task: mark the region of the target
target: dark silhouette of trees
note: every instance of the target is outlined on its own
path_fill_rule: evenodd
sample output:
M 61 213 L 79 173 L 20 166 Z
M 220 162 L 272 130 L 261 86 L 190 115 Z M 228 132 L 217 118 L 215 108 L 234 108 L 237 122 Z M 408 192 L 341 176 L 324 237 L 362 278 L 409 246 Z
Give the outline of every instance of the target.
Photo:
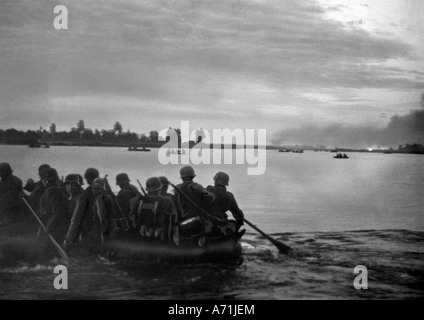
M 51 124 L 48 131 L 41 127 L 37 130 L 19 131 L 15 129 L 0 130 L 0 144 L 25 144 L 44 143 L 60 145 L 124 145 L 142 143 L 159 143 L 159 135 L 158 131 L 151 131 L 148 136 L 144 134 L 139 135 L 129 130 L 123 132 L 123 127 L 119 121 L 115 122 L 112 130 L 86 128 L 84 120 L 79 120 L 76 126 L 67 131 L 58 131 L 55 123 Z
M 145 134 L 141 134 L 140 138 L 140 142 L 145 142 L 149 141 L 149 139 Z
M 157 142 L 159 137 L 159 135 L 158 131 L 150 131 L 149 136 L 151 142 Z
M 120 134 L 118 135 L 122 134 L 123 130 L 123 128 L 121 124 L 119 124 L 121 123 L 117 121 L 114 125 L 114 129 L 113 129 L 115 133 Z
M 79 122 L 77 124 L 77 128 L 80 133 L 82 133 L 83 132 L 85 128 L 85 124 L 83 120 L 79 120 Z

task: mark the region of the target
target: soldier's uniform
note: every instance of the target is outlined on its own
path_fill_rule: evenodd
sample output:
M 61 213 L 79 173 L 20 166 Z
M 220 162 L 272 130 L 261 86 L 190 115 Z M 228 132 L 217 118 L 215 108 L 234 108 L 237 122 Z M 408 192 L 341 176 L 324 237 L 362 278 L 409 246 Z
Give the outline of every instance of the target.
M 75 197 L 73 207 L 70 226 L 68 232 L 66 236 L 66 245 L 68 246 L 73 244 L 79 241 L 84 241 L 86 238 L 89 242 L 89 234 L 92 230 L 94 222 L 93 221 L 93 214 L 94 210 L 95 196 L 91 185 L 94 180 L 99 177 L 99 172 L 93 168 L 88 168 L 85 174 L 85 177 L 89 186 L 88 188 L 78 195 L 78 197 Z
M 45 221 L 46 233 L 50 233 L 57 242 L 61 243 L 64 241 L 70 222 L 70 216 L 68 210 L 68 199 L 62 187 L 57 186 L 59 178 L 55 169 L 50 168 L 45 170 L 45 174 L 44 178 L 46 182 L 46 189 L 40 200 L 41 211 L 43 212 L 43 217 Z
M 140 193 L 136 187 L 134 185 L 130 184 L 130 179 L 129 179 L 127 174 L 123 173 L 124 174 L 119 174 L 116 179 L 116 184 L 120 186 L 121 189 L 118 194 L 116 198 L 122 212 L 123 217 L 126 218 L 129 216 L 130 212 L 130 200 L 140 195 Z
M 223 220 L 214 222 L 214 231 L 217 231 L 225 235 L 235 231 L 239 229 L 241 225 L 243 225 L 244 214 L 238 205 L 233 194 L 227 191 L 226 187 L 229 183 L 229 177 L 226 173 L 222 172 L 218 172 L 214 178 L 215 182 L 215 186 L 208 186 L 207 190 L 211 192 L 216 196 L 215 200 L 208 209 L 208 212 L 217 217 Z M 229 224 L 227 212 L 230 211 L 235 219 L 236 223 L 235 225 Z
M 176 187 L 199 207 L 203 209 L 207 208 L 214 199 L 214 195 L 208 191 L 199 184 L 193 181 L 195 174 L 193 168 L 189 166 L 182 168 L 180 172 L 183 183 L 177 185 Z M 195 217 L 200 216 L 199 210 L 184 196 L 177 192 L 175 195 L 175 201 L 178 209 L 179 217 L 181 221 Z
M 18 178 L 16 176 L 12 175 L 13 171 L 8 163 L 0 163 L 0 178 L 1 176 L 0 185 L 0 224 L 20 221 L 25 213 L 23 207 L 21 197 L 24 196 L 22 181 Z
M 112 230 L 112 219 L 116 219 L 116 215 L 113 200 L 106 190 L 105 179 L 98 178 L 93 182 L 94 204 L 92 218 L 93 225 L 91 230 L 88 234 L 92 242 L 99 243 L 103 243 L 104 237 L 109 235 Z
M 29 191 L 30 193 L 29 198 L 29 202 L 31 206 L 38 215 L 41 216 L 40 200 L 44 193 L 46 189 L 42 181 L 45 170 L 50 169 L 50 165 L 44 164 L 39 167 L 39 175 L 40 179 L 38 182 L 34 182 L 31 180 L 28 181 L 24 188 L 24 190 Z
M 131 200 L 131 211 L 130 218 L 132 226 L 142 237 L 151 238 L 157 238 L 163 241 L 167 241 L 172 239 L 174 234 L 174 229 L 176 218 L 176 213 L 173 202 L 171 198 L 160 195 L 162 185 L 157 177 L 153 178 L 149 178 L 146 183 L 147 196 L 139 196 Z

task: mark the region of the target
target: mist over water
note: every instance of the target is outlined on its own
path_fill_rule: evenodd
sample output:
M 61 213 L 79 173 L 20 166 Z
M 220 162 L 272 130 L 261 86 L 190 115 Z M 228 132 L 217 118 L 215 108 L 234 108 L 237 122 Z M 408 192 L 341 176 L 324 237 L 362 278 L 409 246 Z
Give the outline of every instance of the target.
M 57 291 L 53 288 L 54 266 L 63 263 L 44 239 L 36 240 L 37 226 L 32 220 L 34 233 L 10 238 L 0 230 L 0 299 L 37 299 L 41 298 L 68 299 L 309 299 L 379 299 L 420 298 L 424 297 L 424 196 L 424 156 L 397 154 L 392 155 L 352 153 L 349 160 L 335 160 L 332 153 L 310 152 L 298 154 L 267 151 L 267 170 L 263 176 L 247 176 L 246 166 L 224 165 L 196 166 L 197 181 L 205 186 L 213 183 L 213 174 L 221 170 L 230 173 L 230 187 L 247 219 L 277 239 L 295 249 L 296 257 L 281 255 L 273 245 L 248 227 L 243 240 L 243 260 L 230 263 L 169 265 L 165 262 L 147 260 L 136 264 L 130 261 L 109 262 L 95 255 L 77 256 L 70 254 L 68 291 Z M 76 172 L 83 173 L 87 167 L 97 167 L 103 177 L 107 173 L 114 191 L 118 191 L 113 179 L 118 173 L 127 172 L 135 185 L 138 178 L 143 184 L 149 176 L 166 175 L 174 183 L 178 182 L 180 165 L 165 166 L 158 164 L 156 150 L 149 153 L 128 152 L 123 148 L 102 148 L 56 147 L 41 150 L 14 146 L 0 146 L 2 161 L 10 162 L 16 175 L 22 179 L 35 178 L 39 164 L 48 163 L 57 168 L 61 177 Z M 358 265 L 366 265 L 369 273 L 369 290 L 358 291 L 353 288 L 353 268 Z

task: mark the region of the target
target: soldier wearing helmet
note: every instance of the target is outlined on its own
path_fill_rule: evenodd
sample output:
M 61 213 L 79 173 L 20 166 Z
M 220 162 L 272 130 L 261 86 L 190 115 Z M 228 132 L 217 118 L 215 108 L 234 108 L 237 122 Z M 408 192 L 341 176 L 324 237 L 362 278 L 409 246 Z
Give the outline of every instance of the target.
M 130 200 L 136 197 L 141 195 L 137 188 L 129 182 L 131 181 L 126 173 L 119 173 L 116 178 L 116 183 L 121 189 L 118 194 L 116 198 L 119 205 L 122 211 L 122 213 L 125 218 L 129 216 L 130 212 Z
M 64 183 L 65 189 L 68 195 L 68 210 L 70 217 L 72 217 L 76 207 L 78 206 L 83 195 L 84 191 L 81 186 L 82 186 L 83 181 L 82 177 L 78 174 L 71 174 L 67 176 L 66 177 Z
M 41 179 L 43 171 L 46 169 L 50 168 L 50 165 L 46 164 L 42 164 L 38 169 L 38 173 L 40 180 L 36 182 L 35 183 L 33 179 L 28 179 L 26 184 L 23 189 L 31 193 L 40 186 L 42 189 L 42 179 Z
M 229 175 L 224 172 L 217 172 L 214 177 L 214 186 L 208 186 L 207 190 L 213 193 L 216 198 L 209 209 L 210 213 L 219 218 L 226 220 L 228 219 L 227 211 L 231 212 L 237 224 L 237 230 L 243 223 L 244 215 L 242 211 L 239 207 L 237 203 L 233 194 L 227 191 L 227 187 L 229 186 Z
M 12 174 L 13 172 L 11 166 L 7 163 L 0 163 L 0 224 L 5 223 L 16 221 L 21 219 L 20 215 L 22 215 L 22 200 L 20 199 L 24 194 L 21 180 Z
M 57 171 L 53 168 L 48 168 L 43 170 L 42 175 L 42 181 L 45 188 L 45 191 L 40 200 L 40 209 L 43 214 L 41 215 L 45 221 L 46 228 L 43 232 L 49 233 L 60 243 L 64 240 L 70 221 L 70 215 L 68 211 L 68 199 L 63 188 L 59 186 L 59 179 Z
M 181 179 L 184 181 L 176 186 L 176 187 L 184 193 L 188 197 L 198 206 L 203 209 L 207 208 L 212 202 L 215 198 L 213 194 L 208 191 L 199 184 L 193 181 L 194 177 L 196 176 L 194 170 L 191 166 L 185 166 L 180 171 Z M 197 208 L 189 201 L 183 196 L 177 192 L 175 195 L 175 200 L 176 202 L 180 220 L 184 220 L 196 217 L 200 215 Z
M 36 182 L 35 183 L 33 179 L 28 179 L 26 184 L 23 189 L 29 192 L 30 192 L 29 198 L 29 202 L 32 208 L 40 215 L 41 215 L 40 208 L 40 200 L 46 189 L 44 185 L 43 186 L 42 178 L 44 170 L 48 169 L 51 167 L 47 164 L 42 164 L 44 165 L 39 166 L 38 171 L 39 178 L 40 180 Z
M 136 203 L 132 203 L 133 210 L 131 212 L 130 219 L 133 223 L 133 225 L 142 237 L 152 237 L 157 238 L 163 241 L 168 241 L 172 239 L 174 222 L 176 218 L 176 212 L 171 198 L 160 195 L 163 186 L 158 177 L 152 177 L 146 180 L 146 184 L 147 196 L 138 196 Z
M 99 171 L 94 168 L 88 168 L 85 173 L 84 176 L 87 182 L 88 186 L 78 198 L 77 203 L 72 211 L 71 221 L 64 244 L 66 248 L 78 242 L 90 242 L 90 238 L 89 236 L 92 231 L 94 225 L 93 221 L 95 197 L 92 184 L 99 176 Z M 82 177 L 77 174 L 80 185 L 83 185 Z
M 96 178 L 92 184 L 94 195 L 94 201 L 93 224 L 91 232 L 88 235 L 91 242 L 96 243 L 103 243 L 103 237 L 108 236 L 112 228 L 112 220 L 116 218 L 116 214 L 113 200 L 111 196 L 108 192 L 106 188 L 107 183 L 105 179 L 100 178 Z
M 161 195 L 163 196 L 167 196 L 172 198 L 173 200 L 173 195 L 169 193 L 168 192 L 169 185 L 170 183 L 166 176 L 160 176 L 159 179 L 162 184 Z
M 94 180 L 100 176 L 98 170 L 94 168 L 88 168 L 85 173 L 84 176 L 89 186 L 90 185 L 91 185 Z

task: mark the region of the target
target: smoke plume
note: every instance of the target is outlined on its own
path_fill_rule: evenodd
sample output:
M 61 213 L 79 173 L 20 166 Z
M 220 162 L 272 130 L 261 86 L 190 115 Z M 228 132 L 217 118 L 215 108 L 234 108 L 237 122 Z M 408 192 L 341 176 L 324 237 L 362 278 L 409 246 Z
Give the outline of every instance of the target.
M 334 125 L 325 127 L 311 126 L 306 126 L 292 130 L 283 130 L 277 133 L 272 141 L 274 145 L 293 144 L 304 144 L 313 145 L 324 144 L 330 147 L 347 147 L 364 148 L 368 146 L 396 146 L 407 143 L 424 143 L 424 92 L 421 96 L 421 108 L 413 111 L 403 116 L 396 115 L 391 118 L 389 123 L 385 128 L 365 127 Z

